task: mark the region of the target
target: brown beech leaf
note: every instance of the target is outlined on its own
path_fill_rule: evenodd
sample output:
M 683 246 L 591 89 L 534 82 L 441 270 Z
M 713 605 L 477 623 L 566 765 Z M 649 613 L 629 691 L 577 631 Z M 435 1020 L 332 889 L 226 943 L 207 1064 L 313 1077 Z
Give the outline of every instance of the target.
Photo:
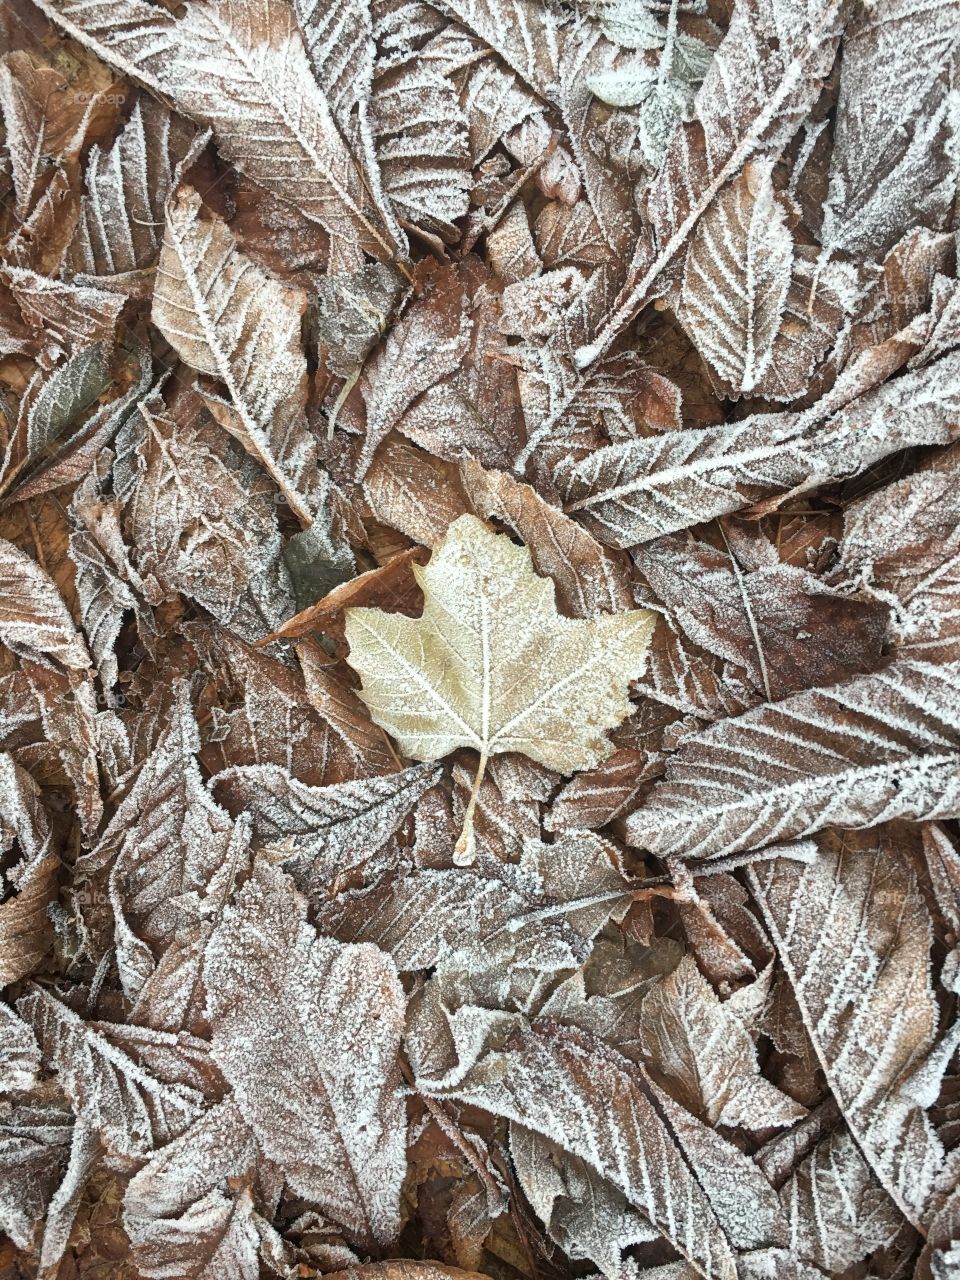
M 371 200 L 360 166 L 339 129 L 327 99 L 315 81 L 291 6 L 276 0 L 255 8 L 245 0 L 231 0 L 226 5 L 194 3 L 177 22 L 153 5 L 133 0 L 119 7 L 91 9 L 64 0 L 47 0 L 44 11 L 106 60 L 173 101 L 181 112 L 213 128 L 218 147 L 258 184 L 298 207 L 342 243 L 341 258 L 356 262 L 360 245 L 383 259 L 394 257 L 401 246 L 385 207 Z M 256 126 L 258 141 L 251 147 L 250 126 Z
M 760 706 L 685 739 L 648 801 L 627 822 L 629 840 L 658 853 L 698 857 L 715 857 L 806 835 L 832 825 L 853 828 L 873 826 L 896 817 L 923 819 L 956 816 L 960 811 L 960 688 L 955 665 L 903 661 L 835 686 L 798 693 L 778 703 Z
M 191 188 L 182 188 L 168 201 L 164 242 L 158 269 L 158 285 L 151 317 L 185 361 L 200 372 L 224 382 L 230 395 L 230 405 L 219 419 L 266 469 L 303 523 L 309 524 L 315 511 L 317 481 L 315 447 L 305 421 L 307 366 L 300 341 L 301 317 L 307 301 L 303 293 L 268 276 L 237 248 L 233 235 L 220 218 L 201 219 L 201 199 Z
M 40 790 L 31 776 L 5 752 L 0 754 L 0 856 L 3 860 L 4 899 L 0 904 L 0 985 L 5 986 L 26 976 L 36 968 L 51 947 L 53 936 L 47 908 L 56 895 L 60 859 L 52 849 L 48 817 L 42 806 Z
M 734 1276 L 734 1256 L 707 1197 L 645 1087 L 642 1074 L 630 1062 L 586 1036 L 544 1022 L 531 1027 L 494 1060 L 487 1080 L 482 1066 L 457 1090 L 458 1095 L 536 1130 L 584 1160 L 616 1186 L 691 1263 L 697 1275 Z
M 678 315 L 701 352 L 728 387 L 732 396 L 751 394 L 762 381 L 773 356 L 774 346 L 781 325 L 792 271 L 793 244 L 782 206 L 777 202 L 772 183 L 772 162 L 752 160 L 736 180 L 724 189 L 699 223 L 686 256 Z
M 599 448 L 578 462 L 573 456 L 556 468 L 555 478 L 563 496 L 565 512 L 584 518 L 598 537 L 612 546 L 628 547 L 742 508 L 770 491 L 812 487 L 862 470 L 897 450 L 921 444 L 947 444 L 955 439 L 956 402 L 960 392 L 960 358 L 954 353 L 917 374 L 908 374 L 868 392 L 831 416 L 816 406 L 802 413 L 757 414 L 739 423 L 701 430 L 686 430 Z
M 399 1194 L 405 1166 L 403 1118 L 398 1057 L 405 998 L 392 962 L 374 947 L 345 945 L 320 936 L 306 921 L 306 904 L 288 876 L 261 860 L 207 945 L 204 972 L 215 1059 L 233 1087 L 237 1106 L 267 1155 L 281 1165 L 289 1182 L 357 1240 L 392 1241 L 399 1229 Z M 285 1041 L 288 1048 L 278 1055 L 275 1050 Z
M 949 662 L 960 653 L 960 514 L 957 510 L 957 477 L 960 454 L 953 448 L 941 457 L 938 465 L 888 485 L 852 505 L 847 512 L 841 554 L 847 575 L 884 599 L 892 597 L 897 601 L 890 628 L 897 651 L 908 656 Z
M 888 0 L 868 20 L 861 14 L 853 18 L 845 34 L 830 184 L 824 209 L 823 244 L 828 248 L 876 256 L 891 246 L 901 233 L 920 222 L 933 230 L 942 229 L 953 197 L 948 138 L 950 131 L 948 102 L 941 87 L 957 56 L 957 27 L 960 11 L 954 2 L 919 12 L 900 0 Z M 926 52 L 922 62 L 910 56 L 910 49 L 922 45 Z M 897 140 L 877 155 L 876 139 Z
M 276 765 L 238 766 L 221 772 L 211 781 L 215 790 L 232 809 L 250 814 L 259 837 L 273 841 L 284 841 L 288 854 L 288 867 L 307 890 L 321 897 L 333 878 L 374 854 L 394 834 L 418 799 L 440 777 L 436 766 L 420 765 L 382 777 L 365 778 L 324 787 L 307 786 Z
M 636 555 L 636 563 L 657 596 L 690 639 L 703 648 L 745 669 L 751 682 L 770 699 L 778 699 L 806 687 L 832 683 L 850 675 L 879 666 L 889 612 L 880 600 L 831 593 L 816 576 L 793 566 L 777 564 L 741 567 L 732 548 L 722 551 L 690 538 L 668 537 L 646 544 Z
M 646 1063 L 663 1087 L 712 1125 L 752 1128 L 789 1127 L 805 1114 L 805 1109 L 766 1080 L 760 1073 L 753 1042 L 737 1011 L 727 1003 L 721 1002 L 689 956 L 672 973 L 661 979 L 645 998 L 643 1006 L 643 1033 Z
M 945 1157 L 943 1147 L 926 1113 L 924 1090 L 910 1083 L 933 1046 L 937 1027 L 937 1009 L 929 981 L 930 924 L 913 872 L 896 847 L 895 826 L 858 840 L 836 834 L 821 839 L 819 859 L 806 866 L 781 860 L 759 865 L 750 873 L 751 886 L 770 929 L 825 1075 L 859 1146 L 882 1185 L 909 1221 L 922 1227 L 934 1210 Z
M 35 1030 L 44 1058 L 56 1068 L 61 1083 L 79 1117 L 92 1130 L 100 1134 L 108 1150 L 120 1159 L 138 1160 L 185 1130 L 202 1109 L 204 1080 L 191 1056 L 204 1045 L 159 1032 L 98 1022 L 87 1022 L 49 993 L 38 989 L 20 998 L 16 1007 Z
M 74 670 L 89 668 L 93 662 L 57 588 L 42 566 L 12 543 L 0 538 L 0 641 L 15 651 L 40 660 L 49 657 Z
M 618 612 L 629 607 L 632 600 L 622 565 L 578 525 L 541 498 L 531 486 L 517 482 L 505 472 L 486 470 L 471 458 L 461 464 L 462 478 L 475 515 L 499 520 L 528 545 L 534 566 L 541 575 L 552 577 L 556 585 L 559 603 L 572 617 L 589 618 L 603 612 Z
M 576 365 L 585 369 L 603 353 L 624 325 L 662 289 L 661 276 L 685 247 L 689 237 L 727 183 L 760 151 L 775 156 L 785 147 L 814 103 L 833 63 L 840 32 L 840 6 L 833 0 L 822 0 L 814 5 L 776 4 L 769 0 L 751 0 L 736 7 L 732 21 L 697 94 L 692 119 L 674 132 L 647 201 L 655 235 L 639 243 L 626 288 L 592 341 L 576 351 Z
M 196 129 L 147 96 L 137 100 L 129 120 L 109 151 L 92 147 L 85 171 L 85 190 L 78 223 L 65 258 L 73 276 L 95 277 L 125 293 L 147 292 L 151 283 L 150 275 L 161 246 L 164 209 L 178 164 L 187 156 Z
M 124 1196 L 124 1228 L 129 1236 L 139 1274 L 157 1280 L 168 1275 L 171 1268 L 190 1280 L 211 1280 L 218 1275 L 229 1274 L 245 1280 L 257 1280 L 261 1236 L 272 1234 L 270 1228 L 255 1211 L 249 1185 L 257 1157 L 257 1145 L 232 1096 L 201 1114 L 188 1130 L 159 1150 L 131 1181 Z

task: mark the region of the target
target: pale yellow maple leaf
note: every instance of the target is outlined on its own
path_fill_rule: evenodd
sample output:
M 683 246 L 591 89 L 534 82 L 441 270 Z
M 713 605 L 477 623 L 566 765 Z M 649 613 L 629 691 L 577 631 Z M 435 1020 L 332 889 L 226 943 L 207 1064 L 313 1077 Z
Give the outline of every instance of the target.
M 602 615 L 590 620 L 573 620 L 557 614 L 553 582 L 534 573 L 529 550 L 489 530 L 478 518 L 467 514 L 453 522 L 425 568 L 413 568 L 426 600 L 418 620 L 369 607 L 346 610 L 349 662 L 362 676 L 362 696 L 375 722 L 394 737 L 407 757 L 433 761 L 462 746 L 479 751 L 480 763 L 458 848 L 460 860 L 470 861 L 473 809 L 479 784 L 490 755 L 517 751 L 565 774 L 593 766 L 614 751 L 605 735 L 632 711 L 627 684 L 642 673 L 655 615 L 649 609 Z

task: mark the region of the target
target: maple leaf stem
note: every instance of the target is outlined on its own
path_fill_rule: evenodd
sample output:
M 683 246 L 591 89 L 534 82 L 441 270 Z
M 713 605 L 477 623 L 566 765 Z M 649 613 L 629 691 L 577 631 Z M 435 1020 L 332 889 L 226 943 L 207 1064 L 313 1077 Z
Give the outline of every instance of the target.
M 474 815 L 478 793 L 488 764 L 488 754 L 485 750 L 480 753 L 478 769 L 474 779 L 465 813 L 461 832 L 454 850 L 454 862 L 459 866 L 472 865 L 475 859 Z

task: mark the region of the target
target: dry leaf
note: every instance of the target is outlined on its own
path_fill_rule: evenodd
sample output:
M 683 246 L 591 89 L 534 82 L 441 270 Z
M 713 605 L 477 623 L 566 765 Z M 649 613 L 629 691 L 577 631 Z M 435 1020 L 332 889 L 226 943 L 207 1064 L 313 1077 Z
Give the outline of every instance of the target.
M 347 629 L 351 663 L 363 676 L 362 696 L 375 720 L 394 735 L 406 754 L 425 760 L 437 759 L 464 745 L 481 753 L 477 787 L 490 755 L 514 750 L 566 773 L 594 764 L 613 750 L 602 735 L 630 712 L 625 687 L 631 675 L 640 673 L 652 623 L 647 611 L 602 616 L 588 622 L 566 620 L 555 612 L 552 583 L 534 576 L 528 551 L 488 532 L 477 518 L 465 515 L 453 524 L 426 569 L 414 571 L 425 595 L 424 616 L 416 621 L 371 610 L 348 610 Z M 467 810 L 461 853 L 470 848 L 472 811 Z

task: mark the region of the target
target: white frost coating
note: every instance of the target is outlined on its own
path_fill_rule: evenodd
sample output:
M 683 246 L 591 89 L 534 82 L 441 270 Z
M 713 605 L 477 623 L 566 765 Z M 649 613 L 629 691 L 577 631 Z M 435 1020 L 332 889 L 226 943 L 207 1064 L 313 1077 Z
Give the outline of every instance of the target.
M 473 516 L 457 519 L 427 567 L 413 570 L 425 591 L 424 615 L 417 620 L 372 609 L 347 610 L 348 659 L 364 678 L 362 696 L 375 720 L 395 736 L 406 754 L 425 760 L 439 759 L 459 746 L 470 746 L 486 755 L 517 750 L 549 767 L 568 772 L 589 766 L 612 752 L 603 732 L 619 723 L 632 709 L 626 691 L 628 681 L 641 673 L 653 620 L 648 610 L 608 615 L 589 621 L 564 619 L 556 613 L 553 583 L 534 575 L 528 550 L 490 532 Z
M 904 1081 L 923 1061 L 935 1042 L 938 1014 L 930 982 L 931 923 L 912 870 L 889 834 L 879 833 L 874 842 L 847 849 L 841 837 L 824 837 L 818 860 L 807 867 L 787 860 L 763 864 L 750 873 L 751 883 L 794 992 L 823 1071 L 859 1145 L 883 1186 L 911 1222 L 922 1228 L 937 1205 L 938 1181 L 946 1175 L 943 1146 L 926 1113 L 903 1087 Z
M 305 921 L 306 903 L 286 874 L 261 861 L 208 943 L 204 966 L 208 1016 L 213 1029 L 213 1056 L 234 1090 L 237 1105 L 267 1156 L 281 1165 L 292 1188 L 313 1201 L 357 1242 L 390 1242 L 399 1231 L 399 1191 L 405 1168 L 405 1134 L 398 1054 L 404 1019 L 405 997 L 392 962 L 374 947 L 345 945 L 321 936 Z

